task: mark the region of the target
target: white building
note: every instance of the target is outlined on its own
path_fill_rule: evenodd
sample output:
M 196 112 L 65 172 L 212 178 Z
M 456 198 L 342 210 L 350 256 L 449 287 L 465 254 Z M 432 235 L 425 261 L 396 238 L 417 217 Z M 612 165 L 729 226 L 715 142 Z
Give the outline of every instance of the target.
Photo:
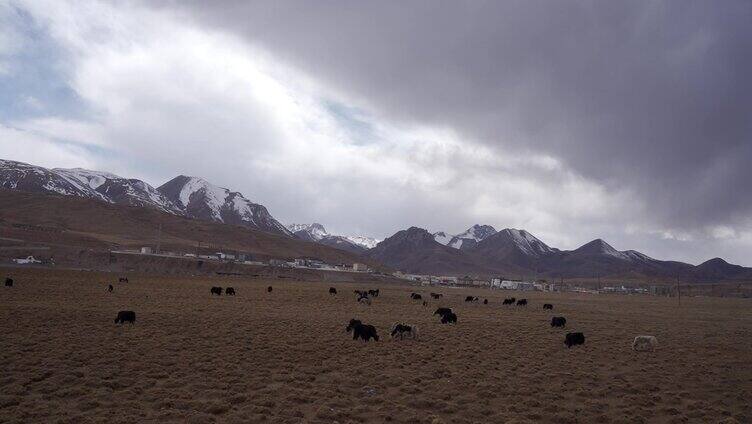
M 368 266 L 362 263 L 353 263 L 352 270 L 358 272 L 367 272 L 368 270 Z
M 140 252 L 142 254 L 152 254 L 153 252 L 151 247 L 141 247 Z
M 33 256 L 29 256 L 25 258 L 13 259 L 13 261 L 17 264 L 40 264 L 41 262 L 42 261 L 35 259 Z

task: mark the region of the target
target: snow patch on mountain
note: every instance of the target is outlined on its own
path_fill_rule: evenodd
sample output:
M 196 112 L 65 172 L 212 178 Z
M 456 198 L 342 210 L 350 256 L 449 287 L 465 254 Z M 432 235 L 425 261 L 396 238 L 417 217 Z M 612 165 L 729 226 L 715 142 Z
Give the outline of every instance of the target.
M 450 236 L 445 233 L 446 232 L 441 231 L 433 233 L 434 240 L 443 245 L 448 245 L 450 241 L 451 241 L 453 236 Z
M 554 250 L 525 230 L 513 229 L 505 229 L 501 231 L 507 233 L 519 249 L 526 254 L 533 256 L 542 256 L 554 252 Z
M 453 236 L 447 245 L 460 250 L 465 245 L 471 246 L 483 240 L 492 235 L 496 234 L 496 230 L 491 225 L 481 225 L 475 224 L 463 233 Z
M 217 220 L 221 220 L 221 208 L 226 202 L 231 192 L 227 189 L 216 186 L 200 178 L 190 177 L 184 185 L 179 195 L 180 201 L 184 207 L 188 206 L 191 200 L 192 196 L 198 194 L 203 196 L 203 200 L 210 210 L 213 217 Z M 234 204 L 237 211 L 242 214 L 245 209 Z
M 381 240 L 370 237 L 364 236 L 342 236 L 351 242 L 358 245 L 365 247 L 366 249 L 370 249 L 376 246 Z
M 314 241 L 319 241 L 326 237 L 330 235 L 322 225 L 318 223 L 313 223 L 311 224 L 291 224 L 287 226 L 287 229 L 293 233 L 298 233 L 302 232 L 307 234 L 310 239 Z

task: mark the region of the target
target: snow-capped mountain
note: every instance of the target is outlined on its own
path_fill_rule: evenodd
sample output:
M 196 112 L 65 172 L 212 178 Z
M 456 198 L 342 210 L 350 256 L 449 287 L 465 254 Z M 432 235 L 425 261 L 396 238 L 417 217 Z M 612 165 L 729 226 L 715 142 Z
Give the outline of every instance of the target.
M 463 233 L 454 236 L 447 245 L 454 248 L 461 249 L 468 249 L 490 236 L 496 234 L 496 230 L 490 225 L 481 225 L 475 224 Z
M 316 223 L 311 224 L 291 224 L 287 226 L 287 229 L 293 233 L 297 237 L 301 239 L 315 242 L 319 241 L 330 234 L 325 229 L 322 224 Z
M 214 185 L 205 180 L 200 178 L 181 175 L 169 181 L 158 188 L 159 192 L 176 205 L 188 216 L 193 218 L 244 226 L 292 237 L 292 233 L 283 225 L 271 216 L 266 208 L 262 205 L 254 203 L 247 199 L 240 193 Z
M 147 207 L 174 214 L 188 217 L 244 226 L 291 237 L 292 235 L 285 227 L 271 216 L 264 206 L 251 202 L 239 193 L 215 186 L 202 179 L 182 176 L 175 178 L 157 189 L 145 182 L 137 179 L 124 178 L 111 173 L 77 168 L 73 169 L 49 169 L 20 162 L 0 159 L 0 188 L 41 193 L 49 193 L 89 198 L 110 203 L 141 207 Z
M 412 227 L 405 230 L 399 231 L 379 244 L 374 248 L 366 252 L 364 256 L 380 262 L 405 272 L 440 275 L 465 275 L 470 272 L 489 272 L 470 255 L 458 249 L 451 248 L 436 241 L 435 236 L 424 229 L 416 227 Z
M 381 240 L 370 237 L 364 236 L 342 236 L 351 242 L 355 244 L 360 245 L 367 249 L 370 249 L 376 246 Z
M 557 250 L 550 247 L 525 230 L 511 229 L 505 229 L 499 232 L 504 234 L 513 241 L 517 247 L 525 254 L 538 257 L 555 252 Z
M 505 229 L 491 235 L 469 247 L 465 250 L 472 254 L 481 258 L 490 263 L 497 264 L 509 268 L 534 268 L 536 263 L 544 257 L 558 251 L 551 248 L 525 230 L 509 229 Z
M 50 169 L 18 162 L 6 160 L 0 160 L 0 187 L 25 191 L 69 195 L 90 198 L 111 203 L 143 207 L 151 207 L 165 212 L 180 213 L 180 209 L 154 188 L 141 180 L 124 178 L 110 173 L 80 169 Z
M 317 223 L 311 224 L 290 224 L 286 228 L 293 233 L 297 238 L 305 240 L 317 242 L 330 246 L 353 252 L 360 253 L 377 245 L 379 240 L 373 238 L 362 236 L 346 236 L 330 234 L 321 224 Z
M 152 207 L 169 213 L 180 213 L 181 209 L 173 203 L 153 187 L 141 180 L 123 178 L 110 173 L 86 170 L 78 168 L 74 169 L 57 169 L 51 169 L 73 184 L 92 189 L 106 200 L 112 203 Z
M 610 257 L 624 261 L 636 262 L 645 261 L 656 261 L 652 258 L 634 250 L 622 251 L 618 251 L 602 239 L 596 239 L 571 252 L 574 254 L 585 255 L 599 255 L 607 257 Z

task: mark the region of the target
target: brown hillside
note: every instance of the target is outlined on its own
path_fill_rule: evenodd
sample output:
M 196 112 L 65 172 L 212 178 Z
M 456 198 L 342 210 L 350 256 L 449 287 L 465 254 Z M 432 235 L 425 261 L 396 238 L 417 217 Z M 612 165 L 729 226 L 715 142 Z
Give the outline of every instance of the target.
M 295 239 L 238 226 L 201 221 L 165 213 L 151 209 L 109 204 L 76 197 L 0 190 L 0 256 L 7 258 L 20 252 L 27 251 L 35 255 L 47 247 L 54 250 L 69 249 L 88 249 L 98 251 L 137 248 L 141 246 L 156 246 L 161 229 L 161 250 L 185 253 L 227 251 L 236 251 L 250 254 L 256 259 L 305 257 L 316 258 L 332 263 L 344 263 L 363 262 L 363 258 L 348 252 L 315 243 Z M 370 265 L 379 267 L 377 262 L 370 261 Z

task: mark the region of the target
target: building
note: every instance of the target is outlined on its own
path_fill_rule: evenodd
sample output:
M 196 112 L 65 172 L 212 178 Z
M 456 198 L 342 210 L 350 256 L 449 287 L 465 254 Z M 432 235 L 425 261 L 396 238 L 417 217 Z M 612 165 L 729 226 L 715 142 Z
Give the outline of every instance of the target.
M 141 247 L 140 252 L 142 254 L 152 254 L 153 252 L 152 248 L 150 247 Z
M 501 289 L 510 290 L 524 290 L 531 291 L 536 289 L 535 284 L 531 282 L 527 282 L 511 280 L 503 280 L 495 279 L 496 281 L 491 282 L 492 287 Z
M 473 281 L 474 281 L 471 277 L 467 276 L 463 276 L 465 277 L 458 278 L 458 284 L 463 285 L 469 286 L 473 285 Z
M 13 259 L 13 261 L 17 264 L 41 264 L 41 260 L 36 260 L 33 256 L 29 256 L 25 258 Z
M 367 272 L 368 270 L 368 266 L 362 263 L 353 263 L 352 267 L 353 271 L 358 272 Z

